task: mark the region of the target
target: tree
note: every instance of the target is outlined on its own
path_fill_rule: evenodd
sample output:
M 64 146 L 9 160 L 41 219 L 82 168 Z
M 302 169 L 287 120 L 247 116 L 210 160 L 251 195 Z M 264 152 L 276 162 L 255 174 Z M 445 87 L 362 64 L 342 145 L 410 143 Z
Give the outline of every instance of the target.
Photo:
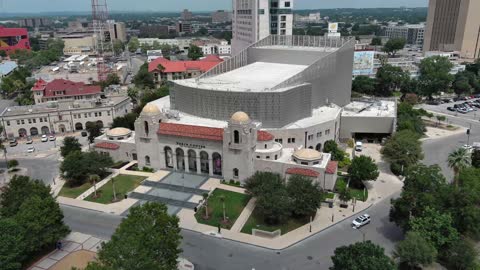
M 352 90 L 353 92 L 360 93 L 368 95 L 374 95 L 375 93 L 375 83 L 376 83 L 375 79 L 371 78 L 367 76 L 356 76 L 352 83 Z
M 188 57 L 193 60 L 197 60 L 202 57 L 203 57 L 203 53 L 201 48 L 193 44 L 191 44 L 189 49 L 188 50 Z
M 411 130 L 419 135 L 423 135 L 425 130 L 425 126 L 421 117 L 424 116 L 433 117 L 433 114 L 429 114 L 429 113 L 422 109 L 417 109 L 419 110 L 414 109 L 412 105 L 406 102 L 403 102 L 398 105 L 397 114 L 397 131 L 406 130 Z
M 459 96 L 464 95 L 464 94 L 468 95 L 470 94 L 472 89 L 469 82 L 468 78 L 463 76 L 459 76 L 458 73 L 456 77 L 455 75 L 455 79 L 453 82 L 453 86 L 452 84 L 455 93 Z
M 442 252 L 441 257 L 442 260 L 446 265 L 448 269 L 461 269 L 463 270 L 478 269 L 480 266 L 478 262 L 478 253 L 474 245 L 470 239 L 460 238 L 454 242 L 446 249 Z
M 469 153 L 467 149 L 464 148 L 460 148 L 449 154 L 448 159 L 447 159 L 449 167 L 453 169 L 454 171 L 454 182 L 457 187 L 459 184 L 458 177 L 461 169 L 467 168 L 471 163 L 471 158 Z
M 58 204 L 54 198 L 50 196 L 42 198 L 36 195 L 28 197 L 20 207 L 18 212 L 14 218 L 25 229 L 25 243 L 29 252 L 32 253 L 43 249 L 49 246 L 53 246 L 60 239 L 66 236 L 70 231 L 68 227 L 63 223 L 63 214 Z
M 115 73 L 110 73 L 112 74 L 108 74 L 106 80 L 100 82 L 100 84 L 102 88 L 102 90 L 111 85 L 119 85 L 121 82 L 119 76 Z
M 0 217 L 13 217 L 19 210 L 24 201 L 31 196 L 38 196 L 42 198 L 49 197 L 50 195 L 50 188 L 46 186 L 42 181 L 38 180 L 33 180 L 26 176 L 21 176 L 15 175 L 11 180 L 7 186 L 3 188 L 2 193 L 0 193 Z
M 81 149 L 82 145 L 78 142 L 78 139 L 72 136 L 66 136 L 63 141 L 63 145 L 60 149 L 61 156 L 65 158 L 69 154 L 75 151 L 81 151 Z
M 93 183 L 94 191 L 94 198 L 97 198 L 97 193 L 96 184 L 100 181 L 100 177 L 97 175 L 93 174 L 89 176 L 89 182 Z
M 381 151 L 385 159 L 391 163 L 395 163 L 400 165 L 405 169 L 412 165 L 416 164 L 419 160 L 423 159 L 423 155 L 422 150 L 421 143 L 419 140 L 419 135 L 409 130 L 403 130 L 396 133 L 389 139 L 387 141 Z
M 112 122 L 111 128 L 115 128 L 120 127 L 127 128 L 131 130 L 134 130 L 135 128 L 135 122 L 139 115 L 137 113 L 133 112 L 131 113 L 125 114 L 124 116 L 120 116 L 113 119 L 113 124 Z
M 134 104 L 138 103 L 137 102 L 137 98 L 138 98 L 139 91 L 138 89 L 134 87 L 130 87 L 129 89 L 128 87 L 127 94 L 130 99 L 131 99 Z
M 390 56 L 395 57 L 397 51 L 401 50 L 405 47 L 406 43 L 406 40 L 402 38 L 393 38 L 395 39 L 391 39 L 386 42 L 383 48 L 383 51 L 389 54 Z
M 279 224 L 284 224 L 288 219 L 290 215 L 292 209 L 290 199 L 286 190 L 283 185 L 282 188 L 276 189 L 272 188 L 261 195 L 257 197 L 256 208 L 259 214 L 263 216 L 265 223 L 272 225 Z
M 420 217 L 424 215 L 427 207 L 433 208 L 442 205 L 443 199 L 439 196 L 447 186 L 445 178 L 443 175 L 439 166 L 426 166 L 422 164 L 418 164 L 410 167 L 405 175 L 404 185 L 400 197 L 391 201 L 392 205 L 390 211 L 390 220 L 394 222 L 405 231 L 410 230 L 410 221 L 412 217 Z
M 392 260 L 384 254 L 384 250 L 381 246 L 376 245 L 369 241 L 364 242 L 360 242 L 347 246 L 343 246 L 336 248 L 332 257 L 333 266 L 329 268 L 332 270 L 392 270 L 396 268 Z
M 154 88 L 155 86 L 153 74 L 149 72 L 148 67 L 148 63 L 144 63 L 140 68 L 137 74 L 133 77 L 133 82 L 135 86 L 142 89 L 147 88 Z
M 17 270 L 22 269 L 22 263 L 26 256 L 26 243 L 24 237 L 25 232 L 21 226 L 12 218 L 0 218 L 0 262 L 2 262 L 1 269 L 6 270 Z
M 346 187 L 341 187 L 338 192 L 339 198 L 340 200 L 346 204 L 349 201 L 353 198 L 351 193 L 348 187 L 344 186 Z
M 115 54 L 115 55 L 119 55 L 125 50 L 125 46 L 123 42 L 120 40 L 118 39 L 113 42 L 113 50 Z
M 101 125 L 98 123 L 93 122 L 89 122 L 86 126 L 86 131 L 89 133 L 88 138 L 90 144 L 94 142 L 95 138 L 101 135 Z
M 129 41 L 127 47 L 128 45 L 128 50 L 131 52 L 136 52 L 140 46 L 140 45 L 139 41 L 137 37 L 132 37 Z
M 279 189 L 283 188 L 283 183 L 281 175 L 276 173 L 266 172 L 257 171 L 253 176 L 249 178 L 245 181 L 244 186 L 247 192 L 252 196 L 257 197 L 262 195 L 273 189 Z
M 378 96 L 392 96 L 394 91 L 403 87 L 409 80 L 409 74 L 405 71 L 403 71 L 400 67 L 396 67 L 389 64 L 383 64 L 378 70 L 376 74 L 376 87 L 375 94 Z
M 458 240 L 459 234 L 457 230 L 453 227 L 453 220 L 450 214 L 441 212 L 437 210 L 427 207 L 424 212 L 422 216 L 414 217 L 410 220 L 410 224 L 411 230 L 418 232 L 421 235 L 428 241 L 438 250 L 447 247 L 451 244 Z
M 177 269 L 177 259 L 182 250 L 179 247 L 181 239 L 178 216 L 168 214 L 166 205 L 157 203 L 147 203 L 141 206 L 136 206 L 130 209 L 130 213 L 121 223 L 112 236 L 110 241 L 102 244 L 102 248 L 98 253 L 98 259 L 99 263 L 108 268 L 99 268 L 102 269 L 119 269 L 140 270 L 147 269 L 170 270 Z
M 0 50 L 0 57 L 7 57 L 7 54 L 5 50 Z
M 107 168 L 113 165 L 113 159 L 109 156 L 103 155 L 99 153 L 94 151 L 88 152 L 83 152 L 77 151 L 69 154 L 63 161 L 60 166 L 60 170 L 66 180 L 68 185 L 72 187 L 81 185 L 87 181 L 89 176 L 94 174 L 98 175 L 102 177 L 106 176 L 107 172 Z
M 205 192 L 205 193 L 202 194 L 204 202 L 205 210 L 205 218 L 208 219 L 208 200 L 209 194 Z
M 10 170 L 11 167 L 12 169 L 17 167 L 19 164 L 18 160 L 12 159 L 10 161 L 9 159 L 7 166 Z
M 394 255 L 396 257 L 400 259 L 400 265 L 406 266 L 410 269 L 416 269 L 420 267 L 425 267 L 429 265 L 435 261 L 437 255 L 437 251 L 422 235 L 415 231 L 409 231 L 406 236 L 404 240 L 398 243 Z
M 346 154 L 343 150 L 339 148 L 337 143 L 336 142 L 332 140 L 329 140 L 325 142 L 323 151 L 326 153 L 330 153 L 332 156 L 332 160 L 337 161 L 343 161 L 345 158 Z
M 449 74 L 453 66 L 453 65 L 447 57 L 433 56 L 434 57 L 429 57 L 422 60 L 419 66 L 420 72 L 418 85 L 421 93 L 426 96 L 432 99 L 432 95 L 436 94 L 440 92 L 446 92 L 449 88 L 453 79 L 453 75 Z
M 371 42 L 370 45 L 375 46 L 381 46 L 382 44 L 382 39 L 380 37 L 374 36 L 376 37 L 373 37 Z
M 441 122 L 446 120 L 446 116 L 440 115 L 436 115 L 436 118 L 438 122 L 437 121 L 437 126 L 439 126 Z
M 223 220 L 225 223 L 226 219 L 226 215 L 225 206 L 225 201 L 226 199 L 224 195 L 221 195 L 220 198 L 219 198 L 222 203 L 223 213 Z
M 476 168 L 480 168 L 480 149 L 474 149 L 472 153 L 471 159 L 472 163 L 472 166 Z
M 323 193 L 320 187 L 318 182 L 311 181 L 312 179 L 302 176 L 297 175 L 293 175 L 289 177 L 288 182 L 286 187 L 288 195 L 291 199 L 291 203 L 294 215 L 301 217 L 315 215 L 317 210 L 320 206 L 323 199 Z
M 370 157 L 365 156 L 361 155 L 362 156 L 357 156 L 353 158 L 352 163 L 347 171 L 350 175 L 350 184 L 356 187 L 363 187 L 363 181 L 374 181 L 378 178 L 379 174 L 378 166 L 376 165 L 374 160 Z

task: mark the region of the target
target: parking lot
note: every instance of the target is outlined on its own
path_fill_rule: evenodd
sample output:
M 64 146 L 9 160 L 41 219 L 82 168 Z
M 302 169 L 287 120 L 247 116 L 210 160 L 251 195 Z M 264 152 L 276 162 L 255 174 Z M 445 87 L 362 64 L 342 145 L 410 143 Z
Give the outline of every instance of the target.
M 53 141 L 50 140 L 46 142 L 42 142 L 40 137 L 36 137 L 32 138 L 33 142 L 31 144 L 27 144 L 27 139 L 17 140 L 18 144 L 15 146 L 10 146 L 7 140 L 4 144 L 8 156 L 19 156 L 19 155 L 27 157 L 34 157 L 40 153 L 55 149 L 59 150 L 63 143 L 63 136 L 61 137 L 55 137 L 55 140 Z M 76 134 L 66 135 L 68 136 L 77 135 L 75 136 L 79 141 L 83 146 L 89 145 L 86 137 L 82 137 Z M 33 146 L 35 150 L 33 152 L 29 153 L 27 149 Z
M 464 111 L 463 113 L 456 110 L 454 111 L 449 110 L 448 107 L 454 107 L 455 105 L 460 106 L 466 102 L 472 102 L 479 101 L 476 103 L 480 104 L 480 99 L 476 98 L 477 99 L 471 99 L 467 101 L 460 101 L 445 103 L 437 105 L 423 104 L 422 104 L 418 106 L 428 111 L 436 112 L 457 117 L 466 119 L 479 121 L 480 119 L 480 108 L 478 108 L 474 106 L 470 106 L 472 110 L 467 112 Z M 447 116 L 447 120 L 448 122 L 448 118 Z

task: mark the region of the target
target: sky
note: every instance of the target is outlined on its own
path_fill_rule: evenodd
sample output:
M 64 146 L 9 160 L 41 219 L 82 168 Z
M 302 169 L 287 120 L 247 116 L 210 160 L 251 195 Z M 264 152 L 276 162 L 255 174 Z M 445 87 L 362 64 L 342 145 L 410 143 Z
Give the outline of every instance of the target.
M 231 9 L 231 0 L 108 0 L 109 10 L 122 11 L 178 11 L 187 8 L 193 11 L 209 11 L 219 9 Z M 87 11 L 91 10 L 90 0 L 0 0 L 0 13 L 15 13 L 24 12 L 28 13 L 45 12 L 69 11 L 73 12 L 78 11 Z M 294 0 L 294 9 L 314 9 L 337 8 L 364 8 L 387 7 L 398 7 L 402 6 L 411 7 L 423 7 L 427 6 L 428 0 Z

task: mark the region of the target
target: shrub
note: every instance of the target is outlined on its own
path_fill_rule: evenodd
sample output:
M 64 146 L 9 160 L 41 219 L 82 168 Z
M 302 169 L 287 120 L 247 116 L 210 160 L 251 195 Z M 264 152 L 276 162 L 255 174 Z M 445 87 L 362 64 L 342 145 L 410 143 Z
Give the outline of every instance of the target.
M 353 148 L 355 143 L 354 144 L 354 139 L 350 138 L 347 142 L 347 144 L 349 148 Z
M 19 162 L 17 160 L 13 159 L 11 160 L 9 160 L 8 163 L 8 168 L 14 168 L 18 166 L 19 164 Z
M 143 167 L 142 170 L 144 172 L 154 172 L 154 169 L 152 168 L 147 167 Z
M 402 173 L 402 165 L 401 165 L 397 163 L 391 163 L 390 166 L 390 168 L 393 174 L 397 176 L 401 175 Z
M 235 184 L 235 180 L 231 179 L 230 178 L 229 184 L 234 185 Z
M 236 181 L 235 184 L 235 185 L 240 186 L 241 184 L 241 182 L 240 181 Z
M 339 161 L 338 166 L 339 168 L 343 168 L 351 165 L 352 162 L 351 162 L 350 158 L 346 157 L 341 161 Z

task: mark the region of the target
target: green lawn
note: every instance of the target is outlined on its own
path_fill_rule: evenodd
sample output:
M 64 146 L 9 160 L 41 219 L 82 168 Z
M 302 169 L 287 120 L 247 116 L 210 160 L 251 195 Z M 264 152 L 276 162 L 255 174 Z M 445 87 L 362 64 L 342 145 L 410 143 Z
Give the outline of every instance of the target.
M 141 176 L 125 175 L 119 175 L 114 177 L 115 187 L 117 199 L 119 201 L 123 199 L 125 194 L 133 190 L 140 185 L 140 184 L 146 177 Z M 94 192 L 84 200 L 105 204 L 110 204 L 113 200 L 113 191 L 112 182 L 111 180 L 97 190 L 98 198 L 94 198 Z
M 285 224 L 278 225 L 272 226 L 265 223 L 263 218 L 255 209 L 252 214 L 247 221 L 241 231 L 242 233 L 251 234 L 253 229 L 258 229 L 270 232 L 280 229 L 282 235 L 287 233 L 304 225 L 309 222 L 309 217 L 305 217 L 304 219 L 295 219 L 291 217 Z
M 205 208 L 203 207 L 197 211 L 195 215 L 197 222 L 208 225 L 217 227 L 220 223 L 223 228 L 229 229 L 235 222 L 238 217 L 241 213 L 251 197 L 247 195 L 240 193 L 225 190 L 217 188 L 213 191 L 208 200 L 208 207 L 209 217 L 207 220 L 205 217 Z M 223 205 L 220 199 L 221 194 L 225 197 L 225 210 L 228 221 L 227 223 L 223 223 Z
M 91 184 L 87 182 L 80 186 L 71 188 L 66 185 L 67 184 L 64 185 L 59 193 L 59 197 L 60 196 L 71 198 L 75 198 L 82 194 L 92 186 Z
M 364 194 L 364 189 L 359 189 L 350 187 L 349 189 L 352 196 L 358 200 L 363 201 L 365 202 L 368 198 L 368 191 L 369 190 L 365 189 L 365 197 Z M 346 187 L 347 183 L 348 180 L 344 177 L 339 176 L 337 179 L 336 185 L 335 186 L 335 190 L 338 190 L 343 188 Z
M 333 199 L 335 195 L 335 194 L 331 192 L 326 192 L 328 193 L 324 193 L 324 200 L 329 199 Z

